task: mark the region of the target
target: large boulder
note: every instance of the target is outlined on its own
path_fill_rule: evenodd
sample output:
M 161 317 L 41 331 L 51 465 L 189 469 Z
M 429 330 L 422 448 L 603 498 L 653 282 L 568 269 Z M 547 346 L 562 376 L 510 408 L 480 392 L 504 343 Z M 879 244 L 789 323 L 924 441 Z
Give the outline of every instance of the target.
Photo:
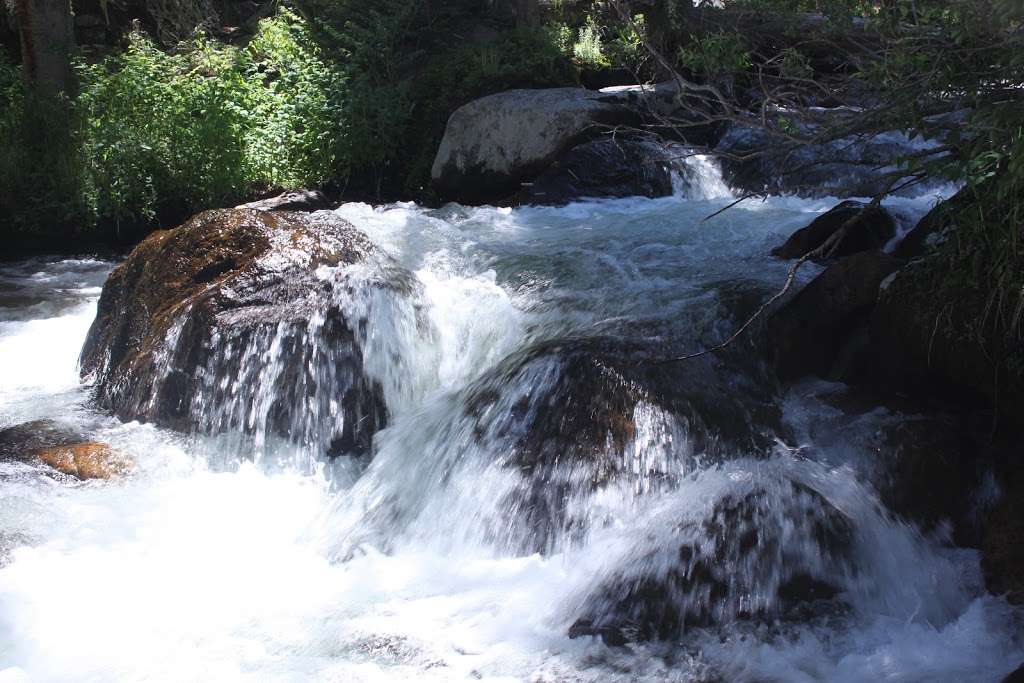
M 0 430 L 0 462 L 8 460 L 30 463 L 41 463 L 64 474 L 80 479 L 108 479 L 114 476 L 128 473 L 132 467 L 131 459 L 119 453 L 106 444 L 92 440 L 82 434 L 49 420 L 38 420 L 17 425 Z
M 858 331 L 866 325 L 877 301 L 880 285 L 899 265 L 898 261 L 883 253 L 875 251 L 855 254 L 833 264 L 770 316 L 767 326 L 769 351 L 778 375 L 783 381 L 809 375 L 828 376 L 847 345 L 855 342 Z
M 433 163 L 432 180 L 438 192 L 447 199 L 472 203 L 495 201 L 511 196 L 520 189 L 520 185 L 541 173 L 564 152 L 600 133 L 603 126 L 632 122 L 635 116 L 631 107 L 624 105 L 622 97 L 576 88 L 509 90 L 471 102 L 453 112 Z
M 623 485 L 633 490 L 651 492 L 669 484 L 692 464 L 690 458 L 723 459 L 767 451 L 778 428 L 779 416 L 769 391 L 710 357 L 660 366 L 651 347 L 614 338 L 551 341 L 515 356 L 477 382 L 465 402 L 476 426 L 476 436 L 488 452 L 502 453 L 502 465 L 520 474 L 521 480 L 502 507 L 516 521 L 504 525 L 511 535 L 507 543 L 521 552 L 544 552 L 586 530 L 588 522 L 573 513 L 586 511 L 587 505 L 573 505 L 605 487 Z
M 609 644 L 618 645 L 633 641 L 679 638 L 688 628 L 726 623 L 740 619 L 799 617 L 806 614 L 806 604 L 833 600 L 844 587 L 833 582 L 848 575 L 854 528 L 849 519 L 817 492 L 803 484 L 785 479 L 766 484 L 748 484 L 745 490 L 729 492 L 718 498 L 707 513 L 683 515 L 658 531 L 648 527 L 618 560 L 616 570 L 582 599 L 577 619 L 570 628 L 569 636 L 598 635 Z
M 387 414 L 380 386 L 364 374 L 362 349 L 356 332 L 361 320 L 350 320 L 344 310 L 350 269 L 381 258 L 367 238 L 348 223 L 327 211 L 311 214 L 231 209 L 202 212 L 178 228 L 157 232 L 141 243 L 107 280 L 81 356 L 82 376 L 93 383 L 96 402 L 124 420 L 148 421 L 184 431 L 249 433 L 262 445 L 268 437 L 280 437 L 329 455 L 365 453 L 374 432 L 384 424 Z
M 827 251 L 814 260 L 820 261 L 839 258 L 860 252 L 882 249 L 895 234 L 894 220 L 884 208 L 855 201 L 844 201 L 796 232 L 781 246 L 771 251 L 772 255 L 785 259 L 799 258 L 820 247 L 838 231 L 846 227 L 846 231 Z
M 647 140 L 613 139 L 609 138 L 589 142 L 574 148 L 562 156 L 524 190 L 520 201 L 529 204 L 559 205 L 583 198 L 606 198 L 640 196 L 654 198 L 672 195 L 673 189 L 672 169 L 675 163 L 673 152 L 665 145 Z

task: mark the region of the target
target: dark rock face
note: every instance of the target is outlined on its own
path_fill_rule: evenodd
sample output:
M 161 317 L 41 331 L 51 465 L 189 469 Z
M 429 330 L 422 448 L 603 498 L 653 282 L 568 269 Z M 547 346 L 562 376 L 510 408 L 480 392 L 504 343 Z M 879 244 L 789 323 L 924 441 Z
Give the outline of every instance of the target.
M 339 305 L 337 292 L 345 287 L 345 269 L 368 260 L 375 253 L 368 239 L 344 221 L 329 213 L 305 214 L 234 209 L 203 212 L 176 229 L 156 233 L 139 245 L 108 279 L 81 356 L 82 375 L 93 382 L 96 402 L 123 419 L 150 421 L 176 429 L 218 433 L 227 430 L 255 434 L 258 440 L 275 435 L 335 454 L 365 452 L 374 433 L 387 419 L 380 387 L 363 374 L 361 349 L 349 321 Z
M 768 391 L 708 358 L 681 364 L 657 365 L 651 349 L 610 337 L 545 344 L 509 361 L 475 386 L 466 403 L 477 424 L 477 436 L 492 451 L 505 454 L 502 464 L 522 474 L 522 484 L 504 505 L 528 536 L 509 539 L 509 545 L 528 552 L 552 550 L 552 544 L 583 529 L 569 510 L 574 496 L 587 496 L 602 487 L 626 482 L 642 491 L 656 490 L 670 483 L 691 456 L 720 458 L 744 456 L 766 449 L 780 417 Z M 517 396 L 496 390 L 499 385 L 525 387 Z
M 298 211 L 309 212 L 331 208 L 328 199 L 321 191 L 301 189 L 299 190 L 287 191 L 277 196 L 240 205 L 234 208 L 241 209 L 251 209 L 265 211 Z
M 1002 497 L 987 519 L 982 545 L 982 567 L 988 589 L 994 594 L 1003 595 L 1013 604 L 1024 604 L 1024 473 L 1018 465 L 1005 482 Z
M 980 202 L 983 196 L 993 191 L 992 183 L 983 183 L 977 187 L 967 186 L 959 190 L 956 194 L 932 208 L 900 242 L 893 251 L 893 255 L 902 259 L 914 259 L 925 255 L 930 245 L 942 241 L 946 232 L 955 228 L 957 214 Z
M 785 141 L 755 127 L 733 123 L 722 135 L 716 146 L 727 182 L 733 187 L 746 192 L 780 194 L 793 194 L 806 197 L 838 196 L 843 197 L 871 197 L 887 189 L 888 181 L 886 174 L 894 169 L 889 165 L 899 156 L 917 150 L 920 143 L 894 131 L 867 138 L 853 137 L 840 139 L 826 144 L 808 145 L 789 150 Z M 803 132 L 810 136 L 815 131 L 808 129 Z
M 609 644 L 677 638 L 689 628 L 743 619 L 779 617 L 805 603 L 836 598 L 841 588 L 822 577 L 842 577 L 846 571 L 854 533 L 851 522 L 816 492 L 797 482 L 783 481 L 771 488 L 755 487 L 747 493 L 728 494 L 718 500 L 709 515 L 701 521 L 680 520 L 668 539 L 660 539 L 652 550 L 628 558 L 624 568 L 585 599 L 581 615 L 570 629 L 569 636 L 599 635 Z
M 84 437 L 49 420 L 38 420 L 17 425 L 0 430 L 0 460 L 27 461 L 37 458 L 39 453 L 45 449 L 66 446 L 85 441 Z
M 772 251 L 772 255 L 785 259 L 798 258 L 821 246 L 834 234 L 848 224 L 845 235 L 816 261 L 838 258 L 865 251 L 880 250 L 895 234 L 895 226 L 892 218 L 885 209 L 854 201 L 845 201 L 819 217 L 806 227 L 796 232 L 781 246 Z
M 1006 676 L 1002 681 L 1002 683 L 1024 683 L 1024 664 L 1020 664 L 1022 665 Z
M 879 435 L 879 455 L 886 473 L 878 487 L 883 503 L 895 514 L 914 523 L 926 533 L 947 520 L 951 524 L 955 542 L 961 545 L 974 546 L 978 544 L 977 527 L 971 517 L 973 505 L 972 497 L 979 486 L 980 475 L 974 456 L 983 446 L 974 442 L 962 422 L 951 415 L 911 417 L 882 429 Z
M 672 176 L 673 157 L 669 149 L 655 142 L 640 140 L 617 140 L 605 139 L 587 143 L 574 148 L 561 157 L 523 192 L 522 202 L 529 204 L 560 205 L 581 198 L 597 198 L 643 196 L 653 198 L 671 195 L 673 191 Z
M 863 252 L 843 259 L 832 265 L 774 313 L 768 319 L 767 336 L 773 363 L 780 378 L 786 380 L 808 375 L 827 376 L 849 340 L 853 341 L 859 328 L 866 324 L 876 304 L 880 284 L 899 267 L 896 260 L 880 252 Z

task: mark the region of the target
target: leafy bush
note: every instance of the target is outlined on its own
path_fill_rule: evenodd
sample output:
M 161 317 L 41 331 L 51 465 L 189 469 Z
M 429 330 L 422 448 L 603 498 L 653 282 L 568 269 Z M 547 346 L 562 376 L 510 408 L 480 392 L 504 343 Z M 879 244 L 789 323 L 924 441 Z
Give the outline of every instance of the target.
M 608 66 L 609 62 L 604 54 L 602 46 L 601 30 L 594 20 L 590 19 L 580 30 L 577 40 L 573 47 L 573 55 L 576 61 L 582 65 L 589 66 Z
M 260 191 L 318 185 L 348 172 L 345 146 L 347 109 L 344 74 L 325 62 L 300 18 L 283 9 L 276 17 L 262 22 L 258 33 L 245 48 L 232 47 L 198 36 L 169 54 L 140 32 L 130 35 L 127 49 L 95 64 L 78 63 L 79 97 L 72 103 L 33 103 L 27 99 L 20 75 L 9 64 L 0 69 L 0 85 L 6 105 L 0 116 L 0 207 L 5 207 L 16 226 L 65 225 L 80 230 L 99 224 L 113 226 L 146 224 L 165 211 L 175 216 L 210 206 L 223 205 Z M 45 143 L 34 142 L 41 121 L 45 123 Z

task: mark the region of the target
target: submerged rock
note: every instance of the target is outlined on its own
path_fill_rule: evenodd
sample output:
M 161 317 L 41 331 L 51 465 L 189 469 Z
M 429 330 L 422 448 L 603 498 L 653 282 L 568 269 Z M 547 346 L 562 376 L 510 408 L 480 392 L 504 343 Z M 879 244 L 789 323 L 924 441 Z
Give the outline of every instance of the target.
M 665 145 L 647 140 L 603 139 L 583 144 L 574 148 L 562 156 L 524 190 L 521 202 L 531 204 L 558 205 L 583 198 L 608 198 L 638 196 L 654 198 L 672 195 L 673 190 L 672 169 L 674 163 L 673 154 Z
M 0 460 L 15 460 L 23 462 L 40 462 L 64 474 L 81 479 L 108 479 L 114 476 L 128 473 L 133 465 L 131 459 L 117 452 L 106 444 L 92 440 L 74 431 L 48 420 L 42 420 L 25 423 L 0 430 Z
M 716 459 L 749 455 L 766 449 L 778 424 L 778 413 L 768 391 L 709 357 L 682 364 L 659 365 L 650 348 L 613 338 L 567 340 L 545 344 L 513 358 L 477 383 L 467 400 L 478 438 L 490 451 L 503 454 L 502 464 L 521 473 L 522 481 L 505 502 L 507 513 L 517 519 L 513 527 L 525 535 L 510 540 L 511 545 L 529 552 L 550 550 L 553 544 L 585 529 L 586 521 L 574 517 L 573 502 L 607 486 L 624 485 L 633 491 L 650 492 L 671 483 L 696 457 Z
M 773 364 L 780 379 L 787 380 L 809 375 L 828 376 L 843 352 L 864 328 L 876 304 L 880 285 L 900 265 L 894 258 L 876 251 L 855 254 L 833 264 L 769 317 L 767 328 L 767 337 Z
M 228 430 L 254 434 L 259 440 L 275 435 L 332 454 L 365 452 L 387 415 L 380 387 L 363 373 L 362 350 L 354 331 L 360 320 L 349 320 L 341 307 L 350 267 L 366 262 L 375 251 L 368 239 L 348 223 L 328 212 L 305 214 L 234 209 L 203 212 L 176 229 L 157 232 L 141 243 L 107 280 L 81 356 L 82 376 L 93 383 L 96 402 L 123 419 L 149 421 L 180 430 L 218 433 Z
M 604 125 L 615 125 L 631 121 L 636 117 L 630 108 L 621 104 L 621 98 L 579 88 L 548 89 L 507 91 L 470 102 L 454 112 L 449 120 L 433 164 L 432 181 L 439 194 L 448 199 L 473 203 L 499 200 L 518 192 L 521 183 L 541 173 L 560 155 L 576 145 L 596 136 Z
M 834 599 L 842 590 L 835 582 L 846 575 L 854 535 L 852 522 L 820 495 L 804 485 L 784 479 L 769 487 L 754 485 L 746 492 L 723 495 L 702 519 L 699 515 L 680 518 L 665 537 L 640 540 L 621 560 L 622 566 L 584 599 L 578 618 L 570 628 L 569 636 L 599 635 L 609 644 L 677 638 L 689 628 L 746 619 L 779 617 L 804 603 Z
M 808 226 L 797 231 L 781 246 L 771 251 L 772 255 L 785 259 L 799 258 L 822 245 L 846 225 L 846 233 L 824 254 L 816 260 L 834 259 L 865 251 L 880 250 L 895 234 L 895 224 L 886 209 L 854 201 L 845 201 L 814 220 Z

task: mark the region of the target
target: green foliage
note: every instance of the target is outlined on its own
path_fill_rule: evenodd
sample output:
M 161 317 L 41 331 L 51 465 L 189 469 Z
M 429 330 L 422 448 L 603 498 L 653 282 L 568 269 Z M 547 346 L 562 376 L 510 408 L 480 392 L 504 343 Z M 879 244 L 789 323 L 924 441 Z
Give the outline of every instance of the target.
M 750 55 L 742 36 L 729 32 L 720 32 L 697 36 L 692 36 L 690 43 L 679 51 L 677 58 L 679 64 L 682 68 L 711 80 L 736 75 L 748 69 L 751 65 Z
M 608 66 L 609 62 L 603 51 L 602 43 L 601 30 L 593 19 L 588 19 L 587 23 L 580 29 L 577 39 L 573 47 L 573 56 L 580 65 L 595 67 Z
M 324 62 L 306 29 L 296 15 L 285 11 L 261 23 L 259 32 L 246 48 L 231 47 L 199 36 L 168 54 L 143 34 L 131 34 L 125 51 L 93 64 L 77 64 L 80 93 L 76 101 L 57 105 L 27 101 L 21 81 L 9 67 L 0 70 L 0 83 L 7 105 L 0 118 L 1 149 L 0 206 L 6 207 L 16 225 L 65 224 L 80 230 L 99 224 L 115 226 L 151 222 L 164 209 L 180 212 L 230 203 L 258 191 L 321 184 L 348 171 L 344 151 L 347 102 L 343 101 L 344 75 Z M 47 156 L 41 156 L 31 132 L 44 121 Z M 25 197 L 39 197 L 39 203 L 25 201 Z
M 639 71 L 647 59 L 647 53 L 643 44 L 643 34 L 646 30 L 644 15 L 640 14 L 633 17 L 631 22 L 618 22 L 612 28 L 613 38 L 608 42 L 606 51 L 609 61 L 612 65 L 625 67 L 633 71 Z

